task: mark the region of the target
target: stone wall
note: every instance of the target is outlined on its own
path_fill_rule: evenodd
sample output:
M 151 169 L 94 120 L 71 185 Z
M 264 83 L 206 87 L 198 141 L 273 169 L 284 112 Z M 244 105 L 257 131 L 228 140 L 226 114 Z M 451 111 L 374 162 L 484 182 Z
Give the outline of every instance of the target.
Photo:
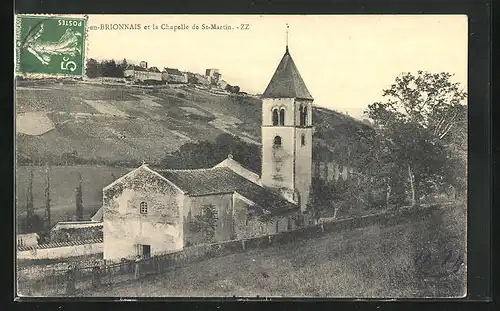
M 190 245 L 194 245 L 208 242 L 207 241 L 201 232 L 196 232 L 192 226 L 196 216 L 197 215 L 202 216 L 203 206 L 213 205 L 217 212 L 217 219 L 214 238 L 209 242 L 219 242 L 234 239 L 235 235 L 233 225 L 233 193 L 229 194 L 217 194 L 211 195 L 190 197 L 186 196 L 184 203 L 184 243 Z
M 81 256 L 102 253 L 103 251 L 103 242 L 75 245 L 70 245 L 57 247 L 54 244 L 54 247 L 42 248 L 34 248 L 27 250 L 17 250 L 17 259 L 28 259 L 32 260 L 39 259 L 58 259 L 70 257 Z
M 178 189 L 147 168 L 143 166 L 126 175 L 110 186 L 103 190 L 103 212 L 104 259 L 111 260 L 135 257 L 138 253 L 137 244 L 150 245 L 152 254 L 183 249 L 183 219 L 181 214 L 184 196 Z M 147 214 L 141 214 L 141 205 L 144 201 L 147 206 Z

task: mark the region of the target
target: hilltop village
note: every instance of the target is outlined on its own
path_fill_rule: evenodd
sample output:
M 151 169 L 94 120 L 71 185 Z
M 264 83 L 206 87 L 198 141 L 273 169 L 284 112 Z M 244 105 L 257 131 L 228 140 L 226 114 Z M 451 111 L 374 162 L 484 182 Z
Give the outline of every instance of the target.
M 216 68 L 207 68 L 204 74 L 186 71 L 182 71 L 176 68 L 164 67 L 160 70 L 157 66 L 148 66 L 148 61 L 140 61 L 138 65 L 130 64 L 124 59 L 120 64 L 116 64 L 115 60 L 98 62 L 91 58 L 87 63 L 87 74 L 86 81 L 101 83 L 117 83 L 140 86 L 163 86 L 167 85 L 173 88 L 183 87 L 188 85 L 196 87 L 200 89 L 210 90 L 211 93 L 223 95 L 231 94 L 248 95 L 244 92 L 240 92 L 240 87 L 235 85 L 231 85 L 223 79 L 220 70 Z

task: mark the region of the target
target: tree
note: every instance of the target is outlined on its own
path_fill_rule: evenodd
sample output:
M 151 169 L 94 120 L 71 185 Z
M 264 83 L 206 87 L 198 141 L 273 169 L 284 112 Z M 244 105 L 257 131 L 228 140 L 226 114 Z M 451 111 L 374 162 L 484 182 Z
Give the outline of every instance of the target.
M 29 170 L 29 179 L 27 192 L 26 207 L 26 216 L 24 220 L 24 226 L 23 230 L 29 233 L 33 232 L 37 232 L 40 228 L 40 217 L 34 213 L 33 185 L 33 174 L 34 174 L 32 165 L 30 165 Z M 43 221 L 42 223 L 42 229 L 43 227 Z
M 187 143 L 181 146 L 178 151 L 166 157 L 162 160 L 162 165 L 172 168 L 189 169 L 194 169 L 198 168 L 211 167 L 226 159 L 230 153 L 233 158 L 244 166 L 256 172 L 260 172 L 261 167 L 260 148 L 256 145 L 248 143 L 237 137 L 227 133 L 223 133 L 216 137 L 215 141 L 203 141 L 196 143 Z
M 91 58 L 87 60 L 86 67 L 86 75 L 90 78 L 95 78 L 100 76 L 101 74 L 101 64 L 94 59 L 92 58 Z
M 450 83 L 451 73 L 439 73 L 433 74 L 419 70 L 416 74 L 406 73 L 397 77 L 395 83 L 389 88 L 383 91 L 385 101 L 371 104 L 365 112 L 373 121 L 379 132 L 381 141 L 380 146 L 390 154 L 389 159 L 393 164 L 390 171 L 392 180 L 405 174 L 410 194 L 413 204 L 418 204 L 422 196 L 430 193 L 441 187 L 444 181 L 457 178 L 445 176 L 451 173 L 446 170 L 450 158 L 457 132 L 466 132 L 467 111 L 465 102 L 467 95 L 460 87 L 460 83 Z
M 78 221 L 82 221 L 84 217 L 83 215 L 84 209 L 83 203 L 82 186 L 82 177 L 80 172 L 78 172 L 78 184 L 75 190 L 76 208 L 76 218 Z
M 31 164 L 29 167 L 29 177 L 27 193 L 26 208 L 27 227 L 29 228 L 30 226 L 30 221 L 33 217 L 34 213 L 33 190 L 33 167 Z
M 217 222 L 218 217 L 217 215 L 217 211 L 216 207 L 212 204 L 203 205 L 201 215 L 196 215 L 193 220 L 191 224 L 191 229 L 195 232 L 201 232 L 202 235 L 205 242 L 213 242 L 215 237 L 215 233 Z
M 51 225 L 51 207 L 50 188 L 50 169 L 48 165 L 47 164 L 46 171 L 46 179 L 45 198 L 45 215 L 47 223 L 46 229 L 49 230 Z
M 124 58 L 119 66 L 119 71 L 118 69 L 117 75 L 118 77 L 123 78 L 124 76 L 124 72 L 127 68 L 129 64 L 128 63 L 126 59 Z
M 117 77 L 118 75 L 118 70 L 119 72 L 116 62 L 112 59 L 110 60 L 106 60 L 102 61 L 101 65 L 102 67 L 102 76 L 105 77 Z

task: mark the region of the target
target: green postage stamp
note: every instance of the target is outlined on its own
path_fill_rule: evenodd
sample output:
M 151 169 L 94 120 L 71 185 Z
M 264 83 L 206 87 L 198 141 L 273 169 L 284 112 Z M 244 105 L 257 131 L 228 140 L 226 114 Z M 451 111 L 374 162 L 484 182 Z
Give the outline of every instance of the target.
M 84 75 L 85 49 L 87 19 L 85 16 L 75 17 L 52 15 L 16 15 L 16 73 L 22 75 L 59 76 L 80 77 Z

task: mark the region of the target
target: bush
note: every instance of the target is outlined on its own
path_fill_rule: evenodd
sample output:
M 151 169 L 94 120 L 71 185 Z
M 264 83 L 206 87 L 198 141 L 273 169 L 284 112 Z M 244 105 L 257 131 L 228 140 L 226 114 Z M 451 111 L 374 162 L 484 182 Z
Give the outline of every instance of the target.
M 186 95 L 184 93 L 178 92 L 176 94 L 177 97 L 184 99 L 186 98 Z

